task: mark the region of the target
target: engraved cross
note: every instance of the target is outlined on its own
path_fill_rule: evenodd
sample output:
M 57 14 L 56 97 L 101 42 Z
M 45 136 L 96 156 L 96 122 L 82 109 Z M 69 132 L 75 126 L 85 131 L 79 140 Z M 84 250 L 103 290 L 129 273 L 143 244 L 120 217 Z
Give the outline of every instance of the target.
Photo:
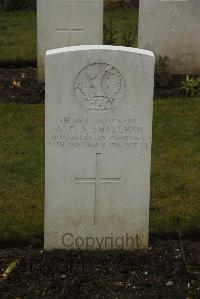
M 56 28 L 56 32 L 64 33 L 68 33 L 68 44 L 71 45 L 72 43 L 71 36 L 72 38 L 72 33 L 76 33 L 80 32 L 79 33 L 84 31 L 86 29 L 82 28 L 73 28 L 73 26 L 71 26 L 71 13 L 72 15 L 71 11 L 70 11 L 68 15 L 68 25 L 66 27 L 68 28 L 65 28 L 65 26 L 58 28 Z M 68 10 L 72 10 L 70 6 L 70 9 Z
M 104 183 L 118 183 L 121 181 L 121 177 L 112 178 L 102 177 L 100 175 L 99 158 L 101 154 L 102 153 L 96 153 L 96 158 L 95 173 L 95 177 L 87 178 L 81 178 L 75 177 L 75 182 L 78 183 L 94 183 L 95 185 L 95 193 L 94 212 L 94 217 L 93 224 L 96 225 L 96 217 L 97 207 L 99 200 L 99 189 L 101 184 Z

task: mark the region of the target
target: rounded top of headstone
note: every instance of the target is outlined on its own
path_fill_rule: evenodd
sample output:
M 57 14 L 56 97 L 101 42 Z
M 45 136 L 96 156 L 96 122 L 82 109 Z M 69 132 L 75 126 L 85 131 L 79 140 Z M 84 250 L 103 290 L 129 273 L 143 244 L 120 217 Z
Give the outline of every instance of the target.
M 136 48 L 119 46 L 103 45 L 81 45 L 79 46 L 74 46 L 59 48 L 51 50 L 46 51 L 46 56 L 59 54 L 71 52 L 81 51 L 100 50 L 117 51 L 133 53 L 143 55 L 150 56 L 155 58 L 154 54 L 152 51 L 141 49 Z

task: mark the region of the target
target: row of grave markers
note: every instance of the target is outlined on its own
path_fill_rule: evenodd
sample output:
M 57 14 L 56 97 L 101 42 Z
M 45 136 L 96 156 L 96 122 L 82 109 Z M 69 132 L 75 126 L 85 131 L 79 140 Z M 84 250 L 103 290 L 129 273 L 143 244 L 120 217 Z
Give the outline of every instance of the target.
M 44 231 L 45 249 L 49 250 L 54 249 L 121 249 L 128 250 L 148 248 L 151 154 L 153 105 L 154 74 L 155 58 L 153 52 L 146 50 L 122 47 L 95 45 L 81 45 L 50 50 L 46 52 L 45 72 L 46 96 L 46 149 L 45 158 L 46 162 L 45 205 L 45 227 Z M 58 47 L 75 43 L 101 43 L 102 39 L 103 17 L 103 1 L 99 0 L 84 1 L 44 0 L 38 0 L 38 19 L 40 31 L 39 44 L 42 53 L 39 60 L 39 75 L 41 80 L 44 74 L 43 56 L 47 47 Z M 188 12 L 187 5 L 196 5 L 197 1 L 171 1 L 141 0 L 140 7 L 140 24 L 145 15 L 144 11 L 148 11 L 147 15 L 154 13 L 155 28 L 159 31 L 160 17 L 158 11 L 162 6 L 154 6 L 157 2 L 168 5 L 180 2 L 185 5 L 183 20 L 190 24 L 189 28 L 196 27 L 185 18 Z M 147 48 L 153 47 L 153 34 L 145 46 L 146 39 L 141 37 L 152 21 L 147 18 L 140 26 L 140 44 Z M 193 16 L 197 17 L 199 12 L 194 12 Z M 170 26 L 174 27 L 174 23 L 170 21 Z
M 199 37 L 200 27 L 200 0 L 140 0 L 139 35 L 139 48 L 146 49 L 154 52 L 155 56 L 168 56 L 172 73 L 195 73 L 200 72 L 200 41 Z M 37 59 L 38 63 L 38 79 L 40 82 L 44 81 L 44 57 L 47 50 L 69 46 L 82 45 L 101 45 L 103 42 L 103 0 L 37 0 L 37 14 L 38 42 L 38 55 Z

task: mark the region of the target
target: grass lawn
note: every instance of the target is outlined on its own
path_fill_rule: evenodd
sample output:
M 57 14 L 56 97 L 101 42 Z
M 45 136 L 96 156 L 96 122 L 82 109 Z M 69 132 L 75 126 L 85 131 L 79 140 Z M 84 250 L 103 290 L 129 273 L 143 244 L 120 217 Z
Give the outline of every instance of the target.
M 25 62 L 23 61 L 29 62 L 36 61 L 36 13 L 33 11 L 19 11 L 14 12 L 1 12 L 0 15 L 0 62 Z
M 105 44 L 109 44 L 127 46 L 136 46 L 137 44 L 137 37 L 135 43 L 131 45 L 127 44 L 126 40 L 129 34 L 133 35 L 138 26 L 138 10 L 131 8 L 133 9 L 120 9 L 109 11 L 105 11 L 104 16 L 104 41 L 106 37 L 106 36 L 110 31 L 112 26 L 113 28 L 113 39 L 112 43 L 109 37 L 108 39 L 108 43 L 104 42 Z M 107 30 L 109 32 L 106 34 Z
M 13 12 L 1 12 L 0 17 L 0 62 L 13 62 L 18 64 L 24 62 L 28 63 L 32 62 L 36 62 L 36 18 L 36 12 L 32 11 L 15 11 Z M 137 26 L 138 18 L 138 11 L 134 9 L 119 9 L 112 11 L 106 11 L 104 15 L 104 22 L 106 28 L 110 28 L 111 21 L 113 25 L 113 34 L 114 40 L 113 44 L 120 45 L 124 45 L 123 36 L 126 34 L 123 32 L 127 32 L 127 34 Z
M 177 217 L 179 217 L 182 231 L 186 234 L 199 233 L 200 229 L 200 183 L 199 179 L 200 165 L 199 145 L 200 111 L 199 98 L 189 99 L 184 98 L 169 100 L 159 100 L 154 103 L 154 115 L 153 140 L 151 194 L 150 228 L 151 232 L 164 234 L 177 232 Z M 0 198 L 0 240 L 30 239 L 35 236 L 42 236 L 43 230 L 44 181 L 44 105 L 28 105 L 0 104 L 0 175 L 1 179 Z
M 182 231 L 186 234 L 199 234 L 200 230 L 200 155 L 199 151 L 200 147 L 200 98 L 192 99 L 180 98 L 180 99 L 156 101 L 154 107 L 153 147 L 152 148 L 152 166 L 151 189 L 151 226 L 151 231 L 159 233 L 168 233 L 177 231 L 177 216 L 180 220 L 180 224 Z
M 1 104 L 0 107 L 0 175 L 1 180 L 0 189 L 0 240 L 22 239 L 36 235 L 41 235 L 43 230 L 43 212 L 44 190 L 44 105 L 29 105 Z

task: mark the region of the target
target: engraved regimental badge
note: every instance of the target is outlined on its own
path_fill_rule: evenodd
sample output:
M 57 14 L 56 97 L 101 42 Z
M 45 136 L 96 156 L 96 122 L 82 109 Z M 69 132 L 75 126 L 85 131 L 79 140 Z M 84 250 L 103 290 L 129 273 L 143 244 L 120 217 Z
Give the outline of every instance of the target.
M 89 65 L 82 69 L 76 78 L 74 88 L 76 96 L 79 101 L 86 109 L 99 112 L 104 111 L 108 111 L 118 105 L 123 94 L 124 90 L 124 81 L 122 76 L 118 70 L 112 66 L 108 64 L 102 63 L 96 63 Z

